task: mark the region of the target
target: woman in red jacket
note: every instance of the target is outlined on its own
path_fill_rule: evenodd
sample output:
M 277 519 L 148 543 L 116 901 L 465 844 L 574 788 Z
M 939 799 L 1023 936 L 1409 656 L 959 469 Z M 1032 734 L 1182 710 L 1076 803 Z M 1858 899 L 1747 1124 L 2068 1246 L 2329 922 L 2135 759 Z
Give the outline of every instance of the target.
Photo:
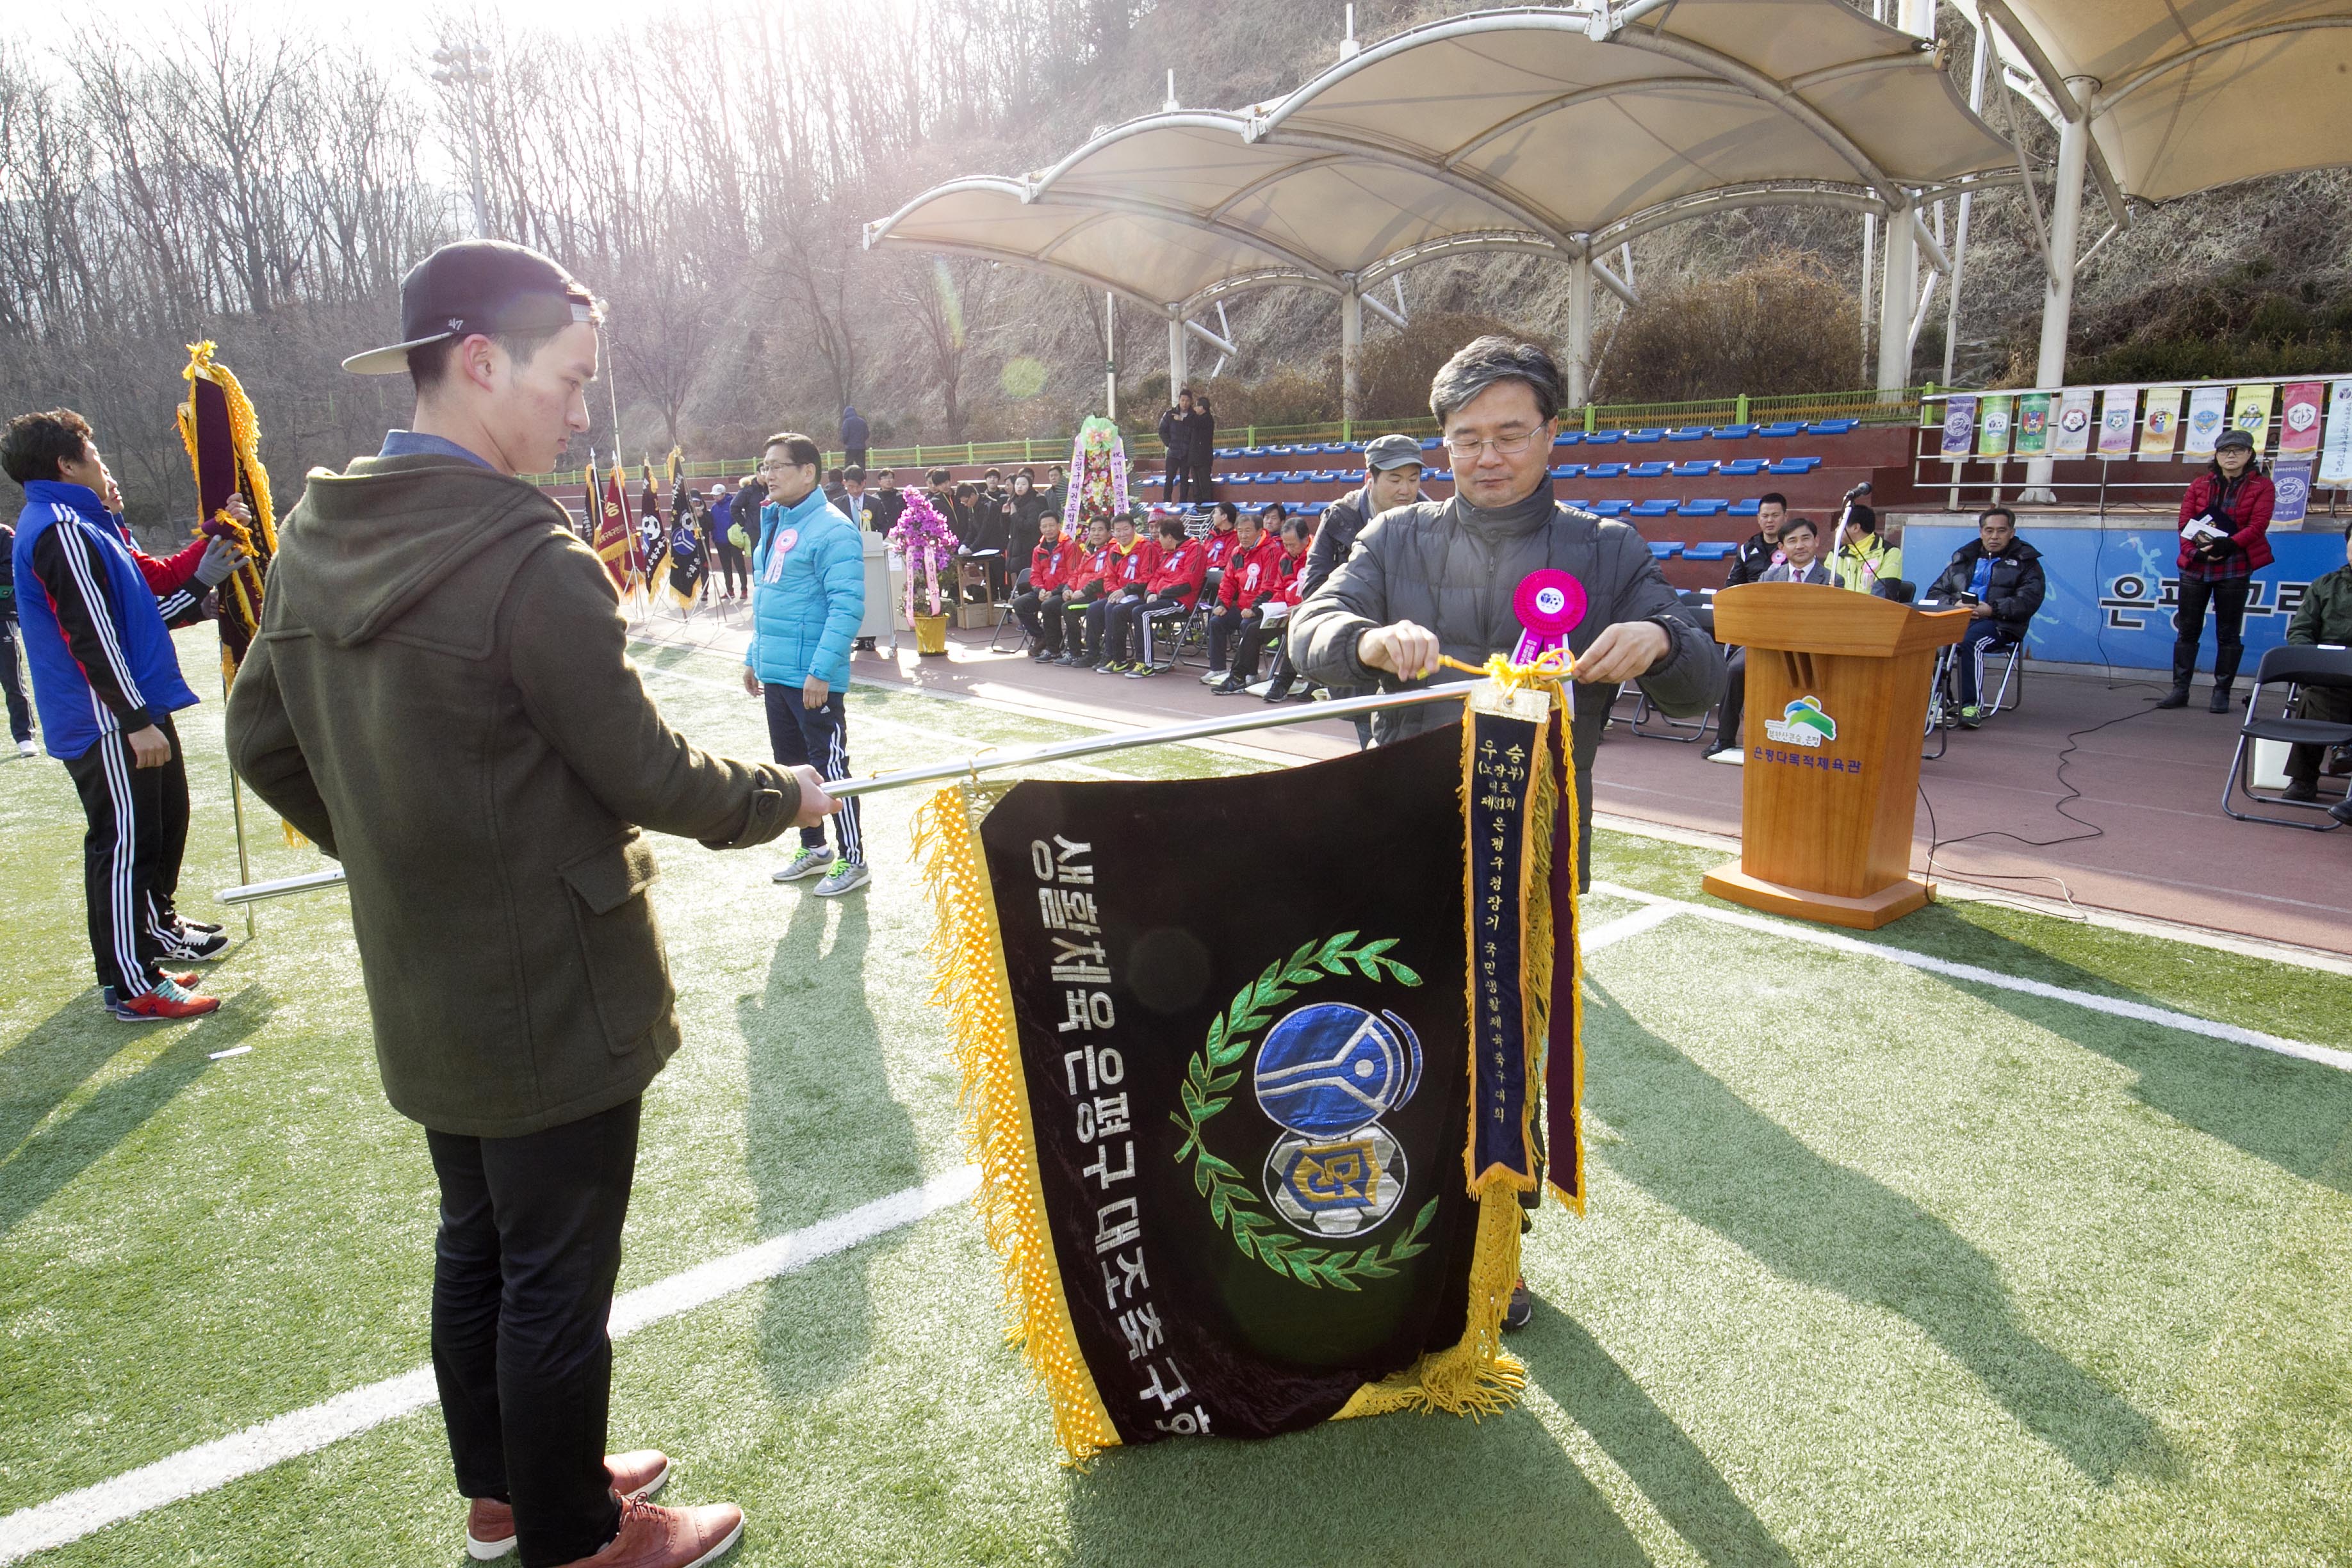
M 2253 573 L 2273 563 L 2265 534 L 2276 498 L 2274 488 L 2254 459 L 2252 437 L 2243 430 L 2228 430 L 2220 437 L 2210 469 L 2190 485 L 2180 506 L 2179 577 L 2172 689 L 2157 706 L 2175 710 L 2186 706 L 2198 659 L 2206 607 L 2211 604 L 2217 637 L 2210 711 L 2221 714 L 2229 710 L 2231 685 L 2243 652 L 2242 630 Z

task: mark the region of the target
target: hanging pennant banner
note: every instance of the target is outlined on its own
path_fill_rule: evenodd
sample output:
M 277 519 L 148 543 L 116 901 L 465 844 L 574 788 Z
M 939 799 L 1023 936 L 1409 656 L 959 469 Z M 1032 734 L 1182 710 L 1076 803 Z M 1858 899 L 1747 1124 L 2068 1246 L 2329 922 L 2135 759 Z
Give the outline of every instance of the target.
M 2184 429 L 2182 455 L 2186 460 L 2210 459 L 2226 420 L 2227 389 L 2220 386 L 2201 386 L 2191 391 Z
M 2269 425 L 2275 388 L 2273 384 L 2254 384 L 2237 387 L 2230 422 L 2230 428 L 2245 431 L 2252 438 L 2254 457 L 2260 458 L 2267 453 Z
M 2006 394 L 1993 394 L 1984 396 L 1979 433 L 1978 456 L 1983 458 L 2005 458 L 2010 452 L 2011 433 L 2011 396 Z
M 2137 455 L 2143 461 L 2170 461 L 2178 440 L 2183 389 L 2179 387 L 2158 387 L 2147 391 Z
M 2039 456 L 2048 451 L 2052 399 L 2048 393 L 2034 392 L 2021 395 L 2019 399 L 2013 448 L 2017 456 Z
M 2318 476 L 2319 483 L 2338 487 L 2352 484 L 2352 378 L 2336 380 L 2331 385 Z
M 2055 422 L 2056 431 L 2051 450 L 2054 458 L 2084 457 L 2089 449 L 2093 392 L 2087 388 L 2068 388 L 2061 391 Z
M 2282 393 L 2279 453 L 2283 457 L 2310 457 L 2317 451 L 2321 437 L 2322 383 L 2306 382 L 2286 384 Z
M 1979 399 L 1976 395 L 1954 395 L 1948 399 L 1939 453 L 1943 459 L 1956 463 L 1966 460 L 1975 442 L 1975 426 Z
M 2273 475 L 2275 494 L 2271 526 L 2300 526 L 2306 516 L 2309 503 L 2313 464 L 2308 458 L 2282 459 L 2274 465 Z
M 2097 453 L 2101 458 L 2111 459 L 2128 457 L 2132 452 L 2137 422 L 2137 388 L 2134 386 L 2107 387 L 2103 393 Z

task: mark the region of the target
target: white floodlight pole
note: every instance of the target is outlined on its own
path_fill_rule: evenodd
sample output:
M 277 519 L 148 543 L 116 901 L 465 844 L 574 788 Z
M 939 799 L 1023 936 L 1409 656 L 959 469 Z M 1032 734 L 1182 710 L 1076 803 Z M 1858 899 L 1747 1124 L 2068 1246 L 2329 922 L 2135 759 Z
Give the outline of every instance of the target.
M 1570 274 L 1570 315 L 1569 325 L 1568 401 L 1570 407 L 1581 409 L 1589 400 L 1591 350 L 1594 262 L 1589 252 L 1572 258 Z
M 2087 173 L 2090 134 L 2087 107 L 2097 83 L 2079 77 L 2066 81 L 2074 101 L 2074 115 L 2062 119 L 2045 279 L 2045 293 L 2034 386 L 2054 390 L 2064 385 L 2066 349 L 2077 263 L 2076 258 Z M 2055 500 L 2052 485 L 2055 462 L 2047 457 L 2030 460 L 2021 500 L 2046 505 Z
M 1917 293 L 1917 248 L 1913 209 L 1906 199 L 1906 205 L 1889 213 L 1884 248 L 1884 277 L 1881 290 L 1876 384 L 1882 402 L 1893 402 L 1893 395 L 1908 384 L 1912 323 L 1911 314 Z
M 1362 298 L 1356 277 L 1350 273 L 1342 279 L 1347 288 L 1341 298 L 1341 379 L 1343 426 L 1351 426 L 1358 416 L 1360 395 L 1360 364 L 1362 331 Z M 1347 438 L 1353 439 L 1351 428 Z

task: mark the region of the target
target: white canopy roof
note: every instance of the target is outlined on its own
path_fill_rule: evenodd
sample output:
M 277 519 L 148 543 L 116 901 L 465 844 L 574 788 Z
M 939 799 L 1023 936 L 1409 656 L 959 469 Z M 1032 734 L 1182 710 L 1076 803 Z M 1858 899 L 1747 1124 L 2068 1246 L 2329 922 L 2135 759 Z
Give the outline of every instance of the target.
M 1988 18 L 2005 63 L 2030 83 L 2047 114 L 2070 120 L 2087 110 L 2094 141 L 2123 193 L 2160 201 L 2254 176 L 2343 163 L 2352 135 L 2352 0 L 1955 0 L 1981 26 Z
M 1186 110 L 1157 113 L 1101 132 L 1057 165 L 1020 176 L 961 179 L 931 189 L 867 228 L 867 243 L 983 257 L 1054 270 L 1167 311 L 1240 288 L 1280 281 L 1342 291 L 1464 247 L 1582 257 L 1665 223 L 1734 205 L 1807 204 L 1885 211 L 1970 174 L 2013 168 L 2011 147 L 1970 113 L 1923 42 L 1832 0 L 1680 0 L 1632 25 L 1613 25 L 1598 5 L 1481 11 L 1416 27 L 1330 68 L 1286 98 L 1237 111 Z

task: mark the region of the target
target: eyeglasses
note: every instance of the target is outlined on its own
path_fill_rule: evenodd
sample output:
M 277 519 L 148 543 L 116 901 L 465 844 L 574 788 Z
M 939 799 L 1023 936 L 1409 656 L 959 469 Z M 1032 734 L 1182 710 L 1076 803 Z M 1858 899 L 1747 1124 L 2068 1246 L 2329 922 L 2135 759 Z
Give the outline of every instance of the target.
M 1506 457 L 1518 456 L 1528 450 L 1538 432 L 1531 431 L 1489 438 L 1474 439 L 1448 437 L 1443 442 L 1457 461 L 1477 459 L 1485 447 L 1491 446 L 1498 455 Z

